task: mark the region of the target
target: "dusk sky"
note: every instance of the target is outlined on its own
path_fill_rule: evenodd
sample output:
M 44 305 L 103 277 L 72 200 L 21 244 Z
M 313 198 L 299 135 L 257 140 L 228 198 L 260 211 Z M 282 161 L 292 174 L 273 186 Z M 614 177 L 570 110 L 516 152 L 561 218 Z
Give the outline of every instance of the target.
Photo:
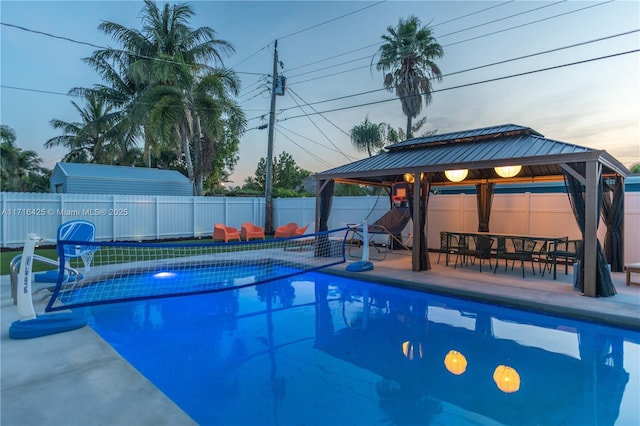
M 353 149 L 349 136 L 350 129 L 365 120 L 404 128 L 406 119 L 394 94 L 382 89 L 383 75 L 371 65 L 387 26 L 397 26 L 399 19 L 414 15 L 430 26 L 446 54 L 437 61 L 445 77 L 434 85 L 433 99 L 420 116 L 428 116 L 422 131 L 450 132 L 509 123 L 531 127 L 548 138 L 607 151 L 628 167 L 640 159 L 640 1 L 569 1 L 547 2 L 426 1 L 338 2 L 296 1 L 194 1 L 192 27 L 209 26 L 235 47 L 235 53 L 224 58 L 224 64 L 235 69 L 242 81 L 241 104 L 249 121 L 239 149 L 240 160 L 228 184 L 239 187 L 246 177 L 253 175 L 260 158 L 266 156 L 268 131 L 256 129 L 267 122 L 270 102 L 264 79 L 272 70 L 275 39 L 287 84 L 286 96 L 278 96 L 274 156 L 286 150 L 300 166 L 315 173 L 367 156 Z M 82 60 L 98 48 L 88 45 L 119 47 L 97 28 L 102 21 L 111 21 L 140 30 L 143 1 L 0 1 L 1 72 L 1 123 L 15 129 L 18 147 L 37 151 L 47 168 L 53 168 L 66 149 L 44 149 L 45 141 L 61 134 L 50 125 L 52 118 L 72 122 L 81 120 L 70 101 L 83 102 L 66 94 L 72 87 L 90 87 L 102 81 Z

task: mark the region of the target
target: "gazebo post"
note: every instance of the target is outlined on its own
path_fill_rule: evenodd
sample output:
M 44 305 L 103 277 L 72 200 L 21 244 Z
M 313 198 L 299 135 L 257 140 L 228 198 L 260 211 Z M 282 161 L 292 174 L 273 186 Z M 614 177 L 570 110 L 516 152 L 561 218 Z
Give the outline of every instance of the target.
M 597 161 L 587 161 L 585 164 L 585 217 L 583 269 L 584 273 L 584 283 L 583 292 L 585 296 L 596 297 L 597 272 L 597 231 L 600 209 L 598 205 L 598 197 L 599 169 Z
M 412 271 L 420 271 L 420 243 L 419 239 L 421 235 L 420 230 L 420 222 L 421 224 L 420 215 L 420 172 L 414 173 L 413 192 L 413 210 L 412 214 L 413 222 L 413 235 L 412 258 Z

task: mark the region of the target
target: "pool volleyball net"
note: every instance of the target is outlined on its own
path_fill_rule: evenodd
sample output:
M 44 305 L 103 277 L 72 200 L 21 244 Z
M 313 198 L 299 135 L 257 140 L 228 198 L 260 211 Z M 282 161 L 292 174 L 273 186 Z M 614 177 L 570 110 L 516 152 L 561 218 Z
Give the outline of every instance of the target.
M 62 255 L 56 284 L 46 308 L 47 312 L 108 303 L 214 292 L 243 287 L 292 276 L 345 262 L 345 239 L 348 227 L 324 232 L 288 238 L 241 242 L 217 243 L 137 243 L 58 240 L 58 253 L 75 253 L 78 257 L 72 258 Z M 84 262 L 89 252 L 93 253 L 91 263 Z

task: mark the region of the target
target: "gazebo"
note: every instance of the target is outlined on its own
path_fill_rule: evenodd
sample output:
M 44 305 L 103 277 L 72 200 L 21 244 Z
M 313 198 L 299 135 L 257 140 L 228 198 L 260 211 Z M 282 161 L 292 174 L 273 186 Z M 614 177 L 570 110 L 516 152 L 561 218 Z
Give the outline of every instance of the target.
M 616 294 L 606 264 L 611 264 L 612 271 L 623 271 L 623 251 L 624 179 L 629 173 L 626 167 L 605 151 L 580 146 L 546 138 L 531 128 L 512 124 L 496 126 L 409 139 L 389 146 L 380 154 L 322 172 L 315 175 L 317 181 L 316 218 L 320 231 L 326 230 L 333 194 L 334 182 L 386 187 L 390 195 L 393 185 L 399 182 L 408 182 L 408 202 L 413 220 L 414 243 L 412 250 L 412 270 L 418 271 L 431 269 L 426 246 L 428 201 L 431 186 L 458 185 L 462 182 L 476 186 L 478 201 L 478 231 L 488 231 L 492 195 L 494 184 L 561 180 L 565 182 L 572 208 L 583 237 L 580 269 L 577 277 L 578 285 L 586 296 L 606 296 Z M 607 225 L 604 250 L 596 237 L 601 213 Z

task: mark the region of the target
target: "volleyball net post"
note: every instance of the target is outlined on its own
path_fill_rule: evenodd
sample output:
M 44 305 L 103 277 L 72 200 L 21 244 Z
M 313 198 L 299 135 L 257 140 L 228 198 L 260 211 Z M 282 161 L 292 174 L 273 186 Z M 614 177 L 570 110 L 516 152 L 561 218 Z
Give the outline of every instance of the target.
M 12 323 L 9 329 L 9 336 L 14 339 L 25 339 L 43 336 L 72 330 L 83 327 L 87 323 L 82 313 L 65 312 L 61 313 L 37 315 L 33 304 L 32 291 L 32 273 L 35 256 L 35 246 L 39 238 L 36 234 L 28 234 L 24 246 L 18 276 L 16 292 L 17 302 L 18 319 Z

